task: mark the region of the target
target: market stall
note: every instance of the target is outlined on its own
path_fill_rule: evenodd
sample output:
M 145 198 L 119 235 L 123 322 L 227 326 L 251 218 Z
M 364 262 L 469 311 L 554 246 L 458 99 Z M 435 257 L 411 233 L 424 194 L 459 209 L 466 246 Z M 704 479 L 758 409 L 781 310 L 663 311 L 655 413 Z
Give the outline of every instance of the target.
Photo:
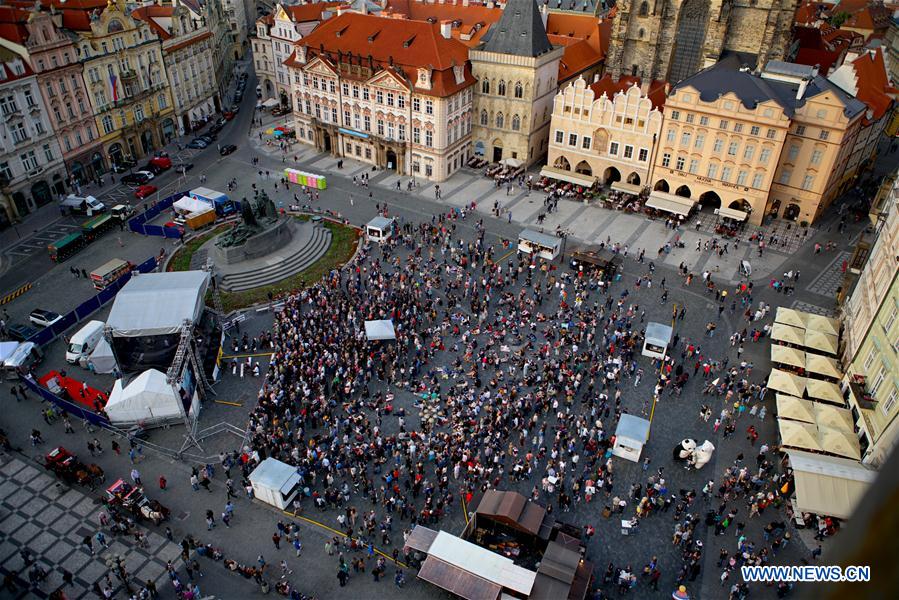
M 285 168 L 284 175 L 288 182 L 309 187 L 314 189 L 323 190 L 327 188 L 327 184 L 326 177 L 321 175 L 298 170 L 290 168 Z
M 668 347 L 672 339 L 673 329 L 671 326 L 656 322 L 649 322 L 646 327 L 642 352 L 642 356 L 661 359 L 666 355 Z
M 184 409 L 181 399 L 175 392 L 163 373 L 153 368 L 142 373 L 126 384 L 121 378 L 116 380 L 105 409 L 111 423 L 120 426 L 139 424 L 146 427 L 161 426 L 182 420 Z
M 638 463 L 644 445 L 648 439 L 650 423 L 647 419 L 624 413 L 619 420 L 615 434 L 615 443 L 612 451 L 614 455 Z
M 395 340 L 396 336 L 394 325 L 392 320 L 369 320 L 364 323 L 367 339 L 370 341 Z
M 366 236 L 369 241 L 380 242 L 390 239 L 392 236 L 394 228 L 395 219 L 381 216 L 377 216 L 366 224 L 365 231 Z
M 253 471 L 249 477 L 256 498 L 282 510 L 289 507 L 295 495 L 299 493 L 302 480 L 296 469 L 297 468 L 270 457 L 262 461 Z
M 553 260 L 560 254 L 562 245 L 562 239 L 557 237 L 535 231 L 529 229 L 525 229 L 519 234 L 518 247 L 519 252 L 527 254 L 534 254 L 547 260 Z

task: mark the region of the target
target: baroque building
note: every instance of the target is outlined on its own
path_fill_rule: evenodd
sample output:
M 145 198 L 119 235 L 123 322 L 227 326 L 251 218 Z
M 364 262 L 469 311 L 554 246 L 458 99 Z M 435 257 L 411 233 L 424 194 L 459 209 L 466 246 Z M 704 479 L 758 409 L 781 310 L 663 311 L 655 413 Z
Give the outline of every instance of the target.
M 623 74 L 663 80 L 676 83 L 713 64 L 726 52 L 739 53 L 745 62 L 762 66 L 770 60 L 783 60 L 790 41 L 790 29 L 797 0 L 620 0 L 616 5 L 606 70 L 616 78 Z
M 294 53 L 287 62 L 290 73 L 297 140 L 339 157 L 351 157 L 406 176 L 418 177 L 437 182 L 445 180 L 461 167 L 470 155 L 471 110 L 474 84 L 466 46 L 452 38 L 448 28 L 427 22 L 379 17 L 348 11 L 324 21 L 311 33 L 297 42 Z

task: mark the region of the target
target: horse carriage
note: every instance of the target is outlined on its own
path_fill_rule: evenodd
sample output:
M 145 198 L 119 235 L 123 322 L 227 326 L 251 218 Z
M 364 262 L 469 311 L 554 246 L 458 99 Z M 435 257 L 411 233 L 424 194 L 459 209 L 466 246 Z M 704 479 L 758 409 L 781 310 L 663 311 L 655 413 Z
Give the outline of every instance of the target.
M 156 526 L 170 518 L 170 510 L 159 502 L 146 497 L 142 489 L 134 486 L 120 479 L 107 488 L 106 503 L 111 509 L 120 509 L 129 514 L 137 521 L 151 520 Z
M 45 467 L 65 482 L 69 484 L 76 483 L 94 488 L 96 484 L 104 481 L 105 477 L 102 468 L 95 464 L 85 464 L 79 461 L 76 456 L 62 446 L 52 449 L 44 458 L 43 463 Z

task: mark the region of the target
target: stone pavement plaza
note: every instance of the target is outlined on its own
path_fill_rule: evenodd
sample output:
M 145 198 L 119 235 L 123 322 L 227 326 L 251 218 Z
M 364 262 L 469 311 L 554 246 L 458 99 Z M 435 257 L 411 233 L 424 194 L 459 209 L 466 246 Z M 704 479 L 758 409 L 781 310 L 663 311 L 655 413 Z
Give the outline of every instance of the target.
M 95 536 L 100 526 L 95 516 L 101 506 L 78 488 L 71 488 L 57 480 L 50 472 L 44 472 L 16 457 L 7 454 L 0 455 L 2 480 L 0 484 L 0 574 L 18 573 L 19 594 L 5 590 L 0 593 L 1 598 L 45 597 L 62 584 L 62 568 L 74 574 L 74 587 L 66 589 L 67 597 L 78 598 L 90 594 L 93 583 L 102 580 L 108 571 L 105 561 L 108 557 L 117 555 L 124 558 L 127 572 L 137 581 L 154 580 L 160 590 L 171 587 L 167 582 L 166 561 L 177 559 L 181 549 L 157 533 L 147 532 L 148 548 L 138 548 L 132 539 L 119 539 L 107 533 L 109 549 L 104 551 L 94 539 L 95 553 L 92 557 L 82 543 L 84 536 Z M 27 592 L 28 576 L 20 550 L 28 548 L 37 558 L 37 562 L 50 574 L 40 589 Z M 114 585 L 120 584 L 113 576 Z

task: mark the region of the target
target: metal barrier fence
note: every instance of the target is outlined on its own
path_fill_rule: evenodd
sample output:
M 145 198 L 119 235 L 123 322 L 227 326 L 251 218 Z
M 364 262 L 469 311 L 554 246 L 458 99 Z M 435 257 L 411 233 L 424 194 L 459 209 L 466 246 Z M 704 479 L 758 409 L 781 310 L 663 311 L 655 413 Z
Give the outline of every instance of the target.
M 128 223 L 131 231 L 144 235 L 178 239 L 182 234 L 178 228 L 155 225 L 148 225 L 147 223 L 172 206 L 176 200 L 188 194 L 188 192 L 180 192 L 166 198 L 149 207 L 146 211 L 130 219 Z
M 90 299 L 79 305 L 76 309 L 65 314 L 59 321 L 35 334 L 27 340 L 40 346 L 44 346 L 50 343 L 65 331 L 88 317 L 115 297 L 118 292 L 131 278 L 131 271 L 123 275 Z M 155 270 L 158 264 L 156 257 L 152 257 L 135 267 L 141 273 L 147 273 Z

